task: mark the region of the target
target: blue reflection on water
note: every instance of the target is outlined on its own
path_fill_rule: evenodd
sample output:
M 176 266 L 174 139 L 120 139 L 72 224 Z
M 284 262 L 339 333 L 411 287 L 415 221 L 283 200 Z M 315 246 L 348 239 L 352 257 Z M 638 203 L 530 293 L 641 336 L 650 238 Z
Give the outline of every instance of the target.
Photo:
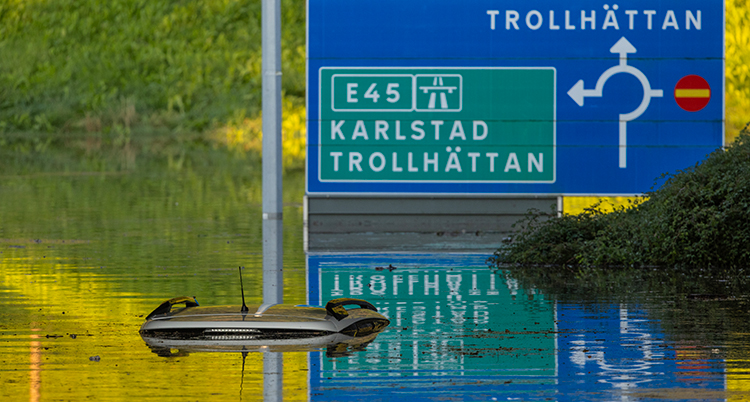
M 431 401 L 438 400 L 649 400 L 649 396 L 632 394 L 633 391 L 671 388 L 724 389 L 723 367 L 716 364 L 696 365 L 681 357 L 678 346 L 669 344 L 656 321 L 649 319 L 647 311 L 636 306 L 595 302 L 557 302 L 535 289 L 522 289 L 508 274 L 489 271 L 485 262 L 486 255 L 460 254 L 310 254 L 308 258 L 308 303 L 323 304 L 330 299 L 340 297 L 362 298 L 371 302 L 391 321 L 391 325 L 361 352 L 340 356 L 320 351 L 310 355 L 310 401 L 381 400 Z
M 559 392 L 564 395 L 575 395 L 581 391 L 594 392 L 636 391 L 640 389 L 664 389 L 687 386 L 698 389 L 725 389 L 724 369 L 715 362 L 706 364 L 689 353 L 689 347 L 671 343 L 666 339 L 657 321 L 650 319 L 646 311 L 624 305 L 585 303 L 559 304 L 557 310 L 558 315 L 559 373 Z

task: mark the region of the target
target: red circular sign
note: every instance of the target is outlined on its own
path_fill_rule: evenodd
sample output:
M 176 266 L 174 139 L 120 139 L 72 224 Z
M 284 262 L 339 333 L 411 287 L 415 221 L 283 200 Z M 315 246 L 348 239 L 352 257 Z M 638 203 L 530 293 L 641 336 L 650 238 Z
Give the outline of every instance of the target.
M 679 80 L 675 86 L 674 95 L 677 104 L 683 109 L 690 112 L 695 112 L 704 108 L 709 102 L 711 95 L 711 90 L 709 85 L 705 79 L 697 75 L 687 75 Z

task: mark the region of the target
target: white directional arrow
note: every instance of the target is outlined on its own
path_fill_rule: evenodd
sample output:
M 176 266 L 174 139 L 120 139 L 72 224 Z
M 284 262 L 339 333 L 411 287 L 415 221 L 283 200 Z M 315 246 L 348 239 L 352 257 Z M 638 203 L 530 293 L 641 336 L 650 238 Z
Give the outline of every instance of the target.
M 566 93 L 580 106 L 584 106 L 584 98 L 587 96 L 591 97 L 592 96 L 601 96 L 601 94 L 597 95 L 595 90 L 588 90 L 584 89 L 584 80 L 580 80 Z
M 627 54 L 636 52 L 635 48 L 624 36 L 610 48 L 610 52 L 619 54 L 620 63 L 616 66 L 614 66 L 605 71 L 598 79 L 595 89 L 591 90 L 584 89 L 584 81 L 580 80 L 568 91 L 568 95 L 580 106 L 584 106 L 584 97 L 601 97 L 604 85 L 609 78 L 615 74 L 625 72 L 630 73 L 638 78 L 641 82 L 645 89 L 650 89 L 650 85 L 644 75 L 638 70 L 631 66 L 627 66 Z
M 638 69 L 627 64 L 627 54 L 636 52 L 636 49 L 624 36 L 610 48 L 610 52 L 619 54 L 619 64 L 608 69 L 601 75 L 597 81 L 595 89 L 585 89 L 583 80 L 579 80 L 567 93 L 579 106 L 583 106 L 586 97 L 601 97 L 603 92 L 603 88 L 607 80 L 613 75 L 619 73 L 628 73 L 634 76 L 639 80 L 643 87 L 644 93 L 643 98 L 639 106 L 633 111 L 629 113 L 619 115 L 620 147 L 620 154 L 619 167 L 626 168 L 626 123 L 635 119 L 641 115 L 647 108 L 652 97 L 663 97 L 663 91 L 659 89 L 652 90 L 649 82 L 645 75 Z
M 624 37 L 623 37 L 614 44 L 610 49 L 610 53 L 618 53 L 620 56 L 620 64 L 627 64 L 627 54 L 632 53 L 636 53 L 635 47 Z

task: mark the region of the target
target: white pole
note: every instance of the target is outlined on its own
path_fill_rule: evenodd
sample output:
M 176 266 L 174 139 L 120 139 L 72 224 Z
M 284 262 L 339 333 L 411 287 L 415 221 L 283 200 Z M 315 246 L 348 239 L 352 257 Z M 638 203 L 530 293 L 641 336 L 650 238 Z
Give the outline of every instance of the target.
M 262 156 L 263 236 L 263 304 L 283 304 L 283 275 L 282 222 L 282 184 L 281 101 L 280 0 L 262 0 L 262 108 L 263 114 L 262 118 L 263 146 Z

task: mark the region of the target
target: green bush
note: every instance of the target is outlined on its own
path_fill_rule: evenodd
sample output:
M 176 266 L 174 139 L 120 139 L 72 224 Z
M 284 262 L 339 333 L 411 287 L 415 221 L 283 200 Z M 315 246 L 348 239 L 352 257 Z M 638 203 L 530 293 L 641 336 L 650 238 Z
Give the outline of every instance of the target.
M 649 266 L 711 268 L 713 272 L 733 271 L 750 266 L 750 133 L 746 128 L 728 149 L 714 151 L 707 159 L 673 175 L 662 175 L 666 181 L 658 190 L 648 193 L 628 207 L 621 207 L 610 213 L 604 213 L 596 206 L 576 215 L 565 215 L 559 218 L 548 214 L 532 213 L 520 223 L 524 229 L 512 236 L 510 244 L 497 250 L 491 260 L 493 264 L 522 264 L 572 266 Z

